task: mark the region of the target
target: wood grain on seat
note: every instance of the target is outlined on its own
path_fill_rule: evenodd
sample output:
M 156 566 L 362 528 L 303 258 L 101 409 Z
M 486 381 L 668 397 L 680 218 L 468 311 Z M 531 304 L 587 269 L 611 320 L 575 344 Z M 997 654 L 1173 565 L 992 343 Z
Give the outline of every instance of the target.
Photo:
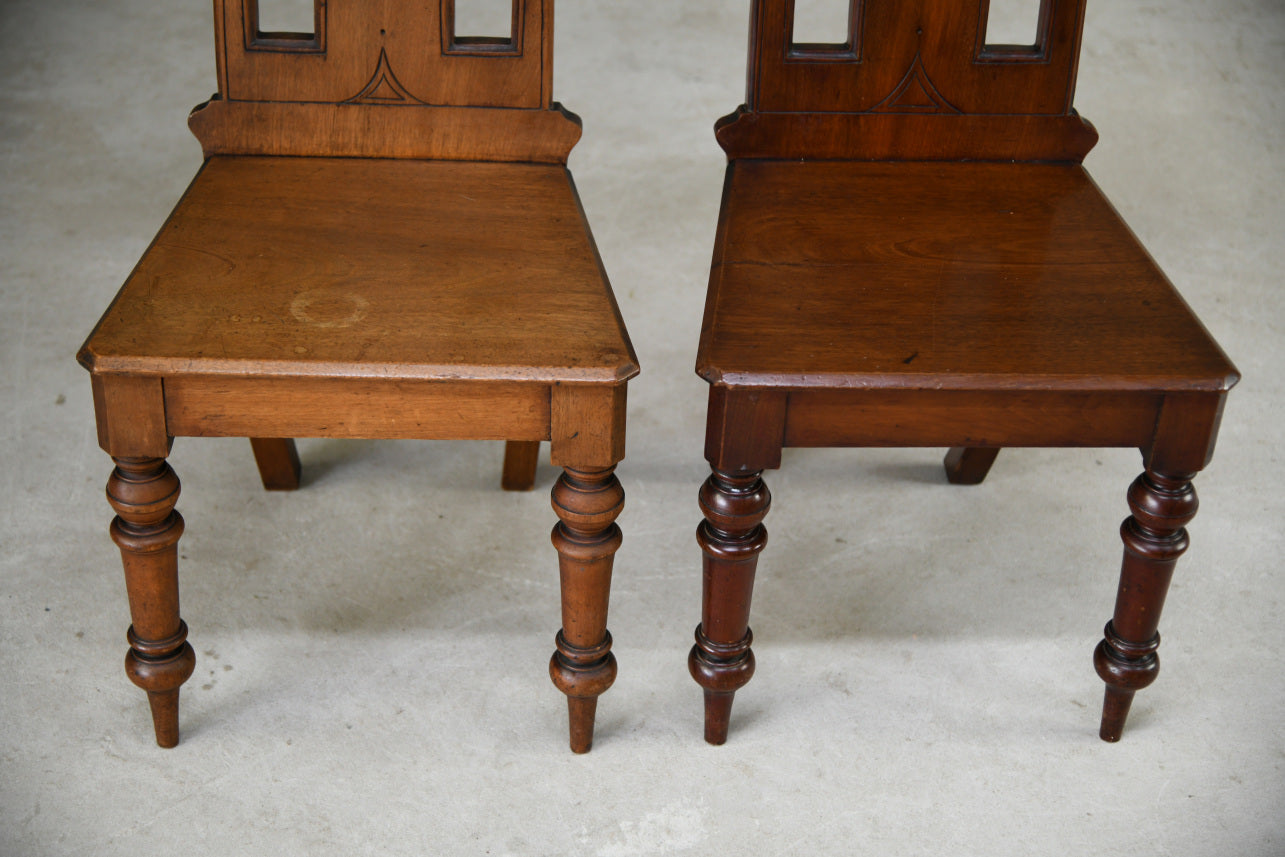
M 1226 390 L 1235 382 L 1235 369 L 1080 165 L 742 161 L 731 164 L 696 371 L 709 382 L 804 387 L 916 389 Z
M 567 170 L 559 165 L 356 159 L 215 157 L 207 162 L 135 270 L 86 347 L 82 359 L 98 372 L 294 375 L 404 379 L 473 379 L 614 383 L 638 371 Z

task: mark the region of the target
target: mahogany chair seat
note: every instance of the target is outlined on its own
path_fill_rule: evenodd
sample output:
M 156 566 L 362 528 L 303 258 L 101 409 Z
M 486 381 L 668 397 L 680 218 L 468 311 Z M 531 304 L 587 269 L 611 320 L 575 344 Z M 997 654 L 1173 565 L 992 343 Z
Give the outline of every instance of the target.
M 1236 372 L 1081 165 L 737 160 L 728 171 L 697 372 L 710 383 L 780 389 L 1146 392 L 1226 389 Z
M 193 111 L 188 123 L 204 147 L 205 163 L 78 355 L 92 377 L 99 443 L 116 463 L 106 493 L 117 515 L 110 529 L 124 561 L 131 616 L 126 674 L 148 694 L 158 745 L 178 744 L 178 693 L 196 664 L 178 601 L 179 482 L 166 460 L 175 436 L 248 436 L 266 489 L 289 490 L 300 485 L 295 437 L 475 439 L 507 441 L 502 487 L 515 491 L 532 488 L 541 441 L 550 441 L 552 462 L 565 470 L 552 491 L 562 596 L 562 623 L 549 669 L 554 683 L 568 698 L 571 749 L 585 753 L 591 746 L 597 697 L 612 684 L 617 670 L 605 622 L 624 493 L 613 471 L 624 455 L 626 385 L 638 366 L 565 162 L 580 133 L 579 120 L 552 101 L 552 0 L 514 0 L 510 31 L 489 36 L 456 32 L 453 0 L 424 4 L 371 4 L 348 0 L 315 0 L 312 33 L 262 32 L 256 0 L 214 0 L 219 94 Z
M 780 467 L 783 447 L 950 447 L 944 466 L 952 484 L 982 482 L 1001 447 L 1136 447 L 1146 467 L 1127 492 L 1131 514 L 1120 529 L 1125 548 L 1115 612 L 1093 657 L 1107 687 L 1099 736 L 1118 741 L 1135 691 L 1150 685 L 1158 671 L 1159 615 L 1197 503 L 1191 480 L 1210 461 L 1227 391 L 1238 381 L 1237 371 L 1080 165 L 1098 135 L 1071 107 L 1084 17 L 1084 0 L 1041 0 L 1033 44 L 988 44 L 989 0 L 848 0 L 847 40 L 828 45 L 794 41 L 794 0 L 753 0 L 747 104 L 718 122 L 715 135 L 729 157 L 696 369 L 710 385 L 705 454 L 713 472 L 700 491 L 704 607 L 688 666 L 705 693 L 705 740 L 724 743 L 734 696 L 755 671 L 749 624 L 751 596 L 771 498 L 761 472 Z
M 461 381 L 616 384 L 636 373 L 634 361 L 568 172 L 562 165 L 371 159 L 214 156 L 207 161 L 84 348 L 83 358 L 95 372 L 177 376 L 171 385 L 212 391 L 247 378 L 456 382 Z M 327 433 L 378 431 L 378 423 L 348 422 L 388 417 L 354 412 L 321 414 Z M 220 416 L 227 434 L 243 434 L 245 415 L 234 410 Z M 181 421 L 187 417 L 182 405 L 168 416 Z M 546 439 L 539 428 L 523 440 Z M 301 419 L 297 409 L 280 420 Z

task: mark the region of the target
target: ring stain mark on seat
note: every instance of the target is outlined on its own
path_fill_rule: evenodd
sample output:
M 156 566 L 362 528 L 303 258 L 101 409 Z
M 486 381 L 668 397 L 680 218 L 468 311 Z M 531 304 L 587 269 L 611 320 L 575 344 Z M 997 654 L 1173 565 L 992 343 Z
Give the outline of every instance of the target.
M 369 302 L 365 297 L 355 294 L 346 294 L 336 295 L 324 288 L 301 293 L 291 302 L 290 309 L 292 316 L 302 323 L 325 329 L 348 328 L 360 323 L 366 316 L 369 308 Z

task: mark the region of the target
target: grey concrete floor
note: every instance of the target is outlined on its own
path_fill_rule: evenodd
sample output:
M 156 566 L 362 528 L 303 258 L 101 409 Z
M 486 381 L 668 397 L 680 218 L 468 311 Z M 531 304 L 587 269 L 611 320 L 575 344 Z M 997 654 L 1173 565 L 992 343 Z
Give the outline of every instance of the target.
M 611 612 L 620 678 L 601 703 L 596 748 L 584 758 L 566 751 L 564 704 L 545 674 L 559 603 L 547 496 L 556 472 L 542 465 L 534 495 L 500 493 L 498 443 L 302 441 L 307 489 L 285 496 L 262 493 L 245 440 L 178 440 L 171 460 L 184 483 L 183 606 L 200 662 L 184 693 L 184 742 L 172 752 L 154 747 L 144 697 L 122 675 L 126 603 L 103 490 L 110 463 L 94 442 L 89 380 L 71 358 L 201 161 L 183 119 L 214 87 L 208 2 L 4 0 L 0 4 L 0 431 L 0 855 L 513 854 L 1267 855 L 1285 853 L 1285 702 L 1281 518 L 1282 324 L 1285 8 L 1278 0 L 1141 0 L 1090 3 L 1077 104 L 1103 134 L 1088 166 L 1245 375 L 1228 406 L 1218 456 L 1197 482 L 1203 503 L 1166 607 L 1163 675 L 1139 697 L 1122 744 L 1096 738 L 1101 686 L 1089 660 L 1114 596 L 1125 489 L 1141 466 L 1132 450 L 1008 450 L 981 488 L 945 486 L 937 450 L 791 451 L 769 481 L 776 498 L 754 606 L 758 676 L 738 697 L 731 741 L 717 749 L 700 741 L 700 695 L 684 664 L 700 605 L 695 490 L 703 476 L 704 384 L 691 373 L 724 164 L 710 125 L 741 102 L 747 20 L 745 0 L 560 1 L 556 93 L 586 124 L 571 164 L 645 371 L 630 389 L 629 457 L 619 470 L 628 495 Z

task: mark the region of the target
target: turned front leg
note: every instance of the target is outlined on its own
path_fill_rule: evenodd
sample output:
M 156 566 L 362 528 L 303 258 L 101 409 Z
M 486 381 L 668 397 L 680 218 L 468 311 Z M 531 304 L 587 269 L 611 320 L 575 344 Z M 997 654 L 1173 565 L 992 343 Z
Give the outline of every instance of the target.
M 182 518 L 174 508 L 180 491 L 179 479 L 163 458 L 114 458 L 116 465 L 107 485 L 107 499 L 117 514 L 111 526 L 111 536 L 121 550 L 132 621 L 127 637 L 130 645 L 124 666 L 130 679 L 148 694 L 158 746 L 175 747 L 179 739 L 178 715 L 179 687 L 191 676 L 195 665 L 195 653 L 186 641 L 187 627 L 180 617 L 177 566 L 177 544 L 185 526 Z
M 552 505 L 560 520 L 553 530 L 551 539 L 559 555 L 563 626 L 556 638 L 556 650 L 548 666 L 554 685 L 568 697 L 571 749 L 578 754 L 588 752 L 592 744 L 597 697 L 608 689 L 616 679 L 617 665 L 611 650 L 612 640 L 606 627 L 613 558 L 623 539 L 619 527 L 614 523 L 623 508 L 624 492 L 611 467 L 598 470 L 579 470 L 567 467 L 553 488 Z
M 752 635 L 748 623 L 757 560 L 768 539 L 762 523 L 770 507 L 770 493 L 761 478 L 761 471 L 741 475 L 714 471 L 700 491 L 699 498 L 704 519 L 698 528 L 697 538 L 703 552 L 703 592 L 702 621 L 695 631 L 696 642 L 689 655 L 689 671 L 704 690 L 705 712 L 705 741 L 718 746 L 726 741 L 734 695 L 753 675 L 755 664 L 751 647 Z
M 1132 514 L 1121 526 L 1124 554 L 1116 606 L 1112 620 L 1105 626 L 1105 637 L 1095 650 L 1094 661 L 1098 674 L 1107 684 L 1099 737 L 1108 742 L 1119 741 L 1135 692 L 1150 685 L 1158 675 L 1159 619 L 1177 559 L 1188 549 L 1188 539 L 1185 527 L 1196 515 L 1198 503 L 1190 474 L 1169 475 L 1148 471 L 1137 478 L 1128 491 L 1128 501 Z

